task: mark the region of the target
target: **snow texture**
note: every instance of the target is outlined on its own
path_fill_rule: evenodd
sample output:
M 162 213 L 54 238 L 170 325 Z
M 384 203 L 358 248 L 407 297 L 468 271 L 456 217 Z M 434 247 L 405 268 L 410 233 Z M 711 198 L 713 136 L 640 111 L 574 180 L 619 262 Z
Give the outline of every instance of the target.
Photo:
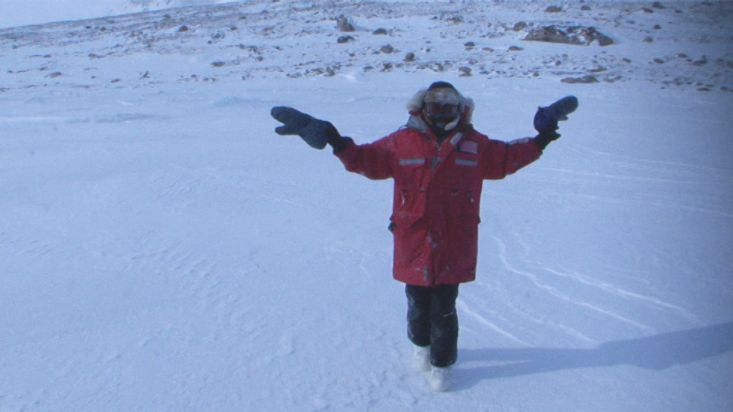
M 729 386 L 733 378 L 733 166 L 733 93 L 733 2 L 579 2 L 255 1 L 219 4 L 99 1 L 100 10 L 79 1 L 4 1 L 0 48 L 0 411 L 347 411 L 733 411 Z M 504 141 L 531 135 L 534 110 L 568 94 L 578 96 L 581 105 L 560 128 L 563 137 L 549 146 L 540 160 L 505 180 L 485 183 L 477 281 L 461 286 L 458 304 L 461 332 L 451 391 L 431 393 L 424 375 L 411 367 L 412 347 L 406 338 L 404 290 L 391 276 L 392 238 L 386 228 L 391 206 L 391 183 L 347 173 L 330 152 L 313 150 L 296 137 L 276 136 L 270 107 L 288 104 L 332 123 L 361 144 L 391 133 L 408 119 L 404 106 L 416 91 L 437 80 L 450 81 L 475 101 L 474 125 L 481 131 Z M 552 25 L 593 27 L 614 40 L 612 45 L 567 45 L 522 40 L 530 29 Z M 48 9 L 34 21 L 6 18 L 64 2 L 63 13 Z M 354 32 L 340 32 L 335 21 L 343 15 L 356 27 Z

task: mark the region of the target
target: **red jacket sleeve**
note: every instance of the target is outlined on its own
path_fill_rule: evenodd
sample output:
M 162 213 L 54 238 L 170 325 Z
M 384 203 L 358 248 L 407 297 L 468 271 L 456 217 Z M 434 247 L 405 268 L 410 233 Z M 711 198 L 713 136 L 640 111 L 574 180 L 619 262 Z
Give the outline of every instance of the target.
M 541 151 L 531 138 L 527 138 L 507 143 L 501 141 L 489 140 L 488 146 L 482 153 L 483 175 L 484 179 L 501 179 L 508 175 L 512 174 L 523 167 L 537 160 L 541 156 Z
M 342 150 L 335 154 L 344 165 L 347 170 L 353 172 L 361 174 L 371 179 L 385 179 L 393 177 L 392 162 L 392 141 L 390 135 L 372 143 L 357 145 L 352 141 Z

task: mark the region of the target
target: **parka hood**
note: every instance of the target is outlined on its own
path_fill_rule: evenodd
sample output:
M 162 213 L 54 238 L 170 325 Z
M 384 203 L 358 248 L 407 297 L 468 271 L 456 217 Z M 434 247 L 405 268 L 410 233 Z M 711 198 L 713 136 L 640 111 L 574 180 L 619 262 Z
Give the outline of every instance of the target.
M 406 107 L 410 115 L 410 116 L 405 127 L 416 129 L 422 132 L 428 131 L 429 127 L 422 115 L 422 110 L 425 103 L 425 98 L 431 88 L 426 88 L 418 91 L 408 102 Z M 474 109 L 474 101 L 470 98 L 466 97 L 456 90 L 459 97 L 459 109 L 461 113 L 461 121 L 464 126 L 471 124 L 472 116 Z M 453 86 L 445 82 L 448 86 L 453 87 Z M 444 83 L 442 82 L 437 82 L 432 85 L 438 83 Z

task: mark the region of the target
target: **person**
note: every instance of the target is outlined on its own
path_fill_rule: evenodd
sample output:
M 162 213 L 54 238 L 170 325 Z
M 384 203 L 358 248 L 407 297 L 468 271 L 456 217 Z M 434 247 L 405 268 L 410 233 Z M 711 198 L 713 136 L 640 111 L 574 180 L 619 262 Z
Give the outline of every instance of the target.
M 456 307 L 459 284 L 474 280 L 476 275 L 478 230 L 482 187 L 484 179 L 501 179 L 536 161 L 548 144 L 559 137 L 556 120 L 545 121 L 537 136 L 507 143 L 492 139 L 474 129 L 471 122 L 474 109 L 474 101 L 462 95 L 451 83 L 439 81 L 420 91 L 408 102 L 409 117 L 406 125 L 385 137 L 368 144 L 356 144 L 350 137 L 342 137 L 332 123 L 317 119 L 289 107 L 273 107 L 271 115 L 285 125 L 276 128 L 277 133 L 283 135 L 300 135 L 311 147 L 322 148 L 329 144 L 348 171 L 359 173 L 370 179 L 394 179 L 393 211 L 389 227 L 394 237 L 393 277 L 404 283 L 407 300 L 407 335 L 414 346 L 417 366 L 428 373 L 429 384 L 436 392 L 449 389 L 451 369 L 457 358 L 458 322 Z

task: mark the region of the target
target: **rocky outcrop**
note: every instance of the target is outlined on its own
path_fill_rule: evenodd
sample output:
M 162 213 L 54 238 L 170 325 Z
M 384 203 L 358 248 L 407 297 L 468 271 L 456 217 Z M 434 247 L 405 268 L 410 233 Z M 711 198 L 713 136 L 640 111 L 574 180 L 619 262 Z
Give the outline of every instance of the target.
M 552 25 L 550 26 L 545 26 L 530 30 L 523 40 L 530 41 L 537 41 L 577 45 L 589 45 L 596 41 L 601 46 L 607 46 L 615 43 L 610 37 L 602 33 L 593 27 L 577 26 L 562 26 Z

